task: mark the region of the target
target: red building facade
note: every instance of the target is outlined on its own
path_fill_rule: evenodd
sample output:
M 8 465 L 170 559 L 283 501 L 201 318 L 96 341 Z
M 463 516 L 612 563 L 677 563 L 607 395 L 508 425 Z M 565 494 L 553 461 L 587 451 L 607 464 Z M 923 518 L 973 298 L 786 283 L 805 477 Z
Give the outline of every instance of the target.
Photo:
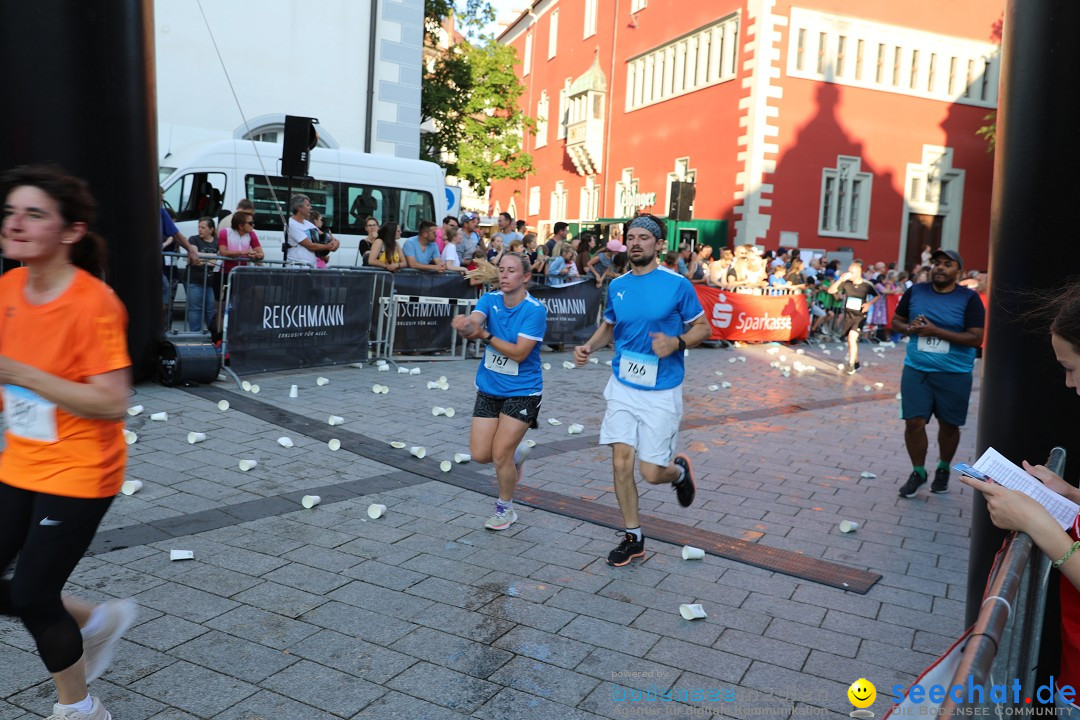
M 876 0 L 538 0 L 499 37 L 518 50 L 523 109 L 537 120 L 537 131 L 524 142 L 537 168 L 530 178 L 493 183 L 489 200 L 496 211 L 508 211 L 544 232 L 556 221 L 624 217 L 638 210 L 668 215 L 673 181 L 694 183 L 693 218 L 729 220 L 730 241 L 830 251 L 849 249 L 855 257 L 910 265 L 925 243 L 961 251 L 970 269 L 987 266 L 992 167 L 986 141 L 975 133 L 997 105 L 1001 0 L 916 0 L 899 4 Z

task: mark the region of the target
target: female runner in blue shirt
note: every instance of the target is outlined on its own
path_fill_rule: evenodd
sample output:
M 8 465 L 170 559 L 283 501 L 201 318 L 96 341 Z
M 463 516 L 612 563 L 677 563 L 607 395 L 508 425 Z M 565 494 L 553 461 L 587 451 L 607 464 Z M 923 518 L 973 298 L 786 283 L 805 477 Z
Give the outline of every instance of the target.
M 526 291 L 532 268 L 524 255 L 505 252 L 499 262 L 499 290 L 483 294 L 472 314 L 456 316 L 452 322 L 454 328 L 469 340 L 479 339 L 485 345 L 483 358 L 476 375 L 477 394 L 470 436 L 470 449 L 473 460 L 482 463 L 495 462 L 499 493 L 495 513 L 484 523 L 488 530 L 505 530 L 517 519 L 512 503 L 515 484 L 521 480 L 521 469 L 528 449 L 522 442 L 528 427 L 535 427 L 541 401 L 542 379 L 540 352 L 546 327 L 546 307 Z

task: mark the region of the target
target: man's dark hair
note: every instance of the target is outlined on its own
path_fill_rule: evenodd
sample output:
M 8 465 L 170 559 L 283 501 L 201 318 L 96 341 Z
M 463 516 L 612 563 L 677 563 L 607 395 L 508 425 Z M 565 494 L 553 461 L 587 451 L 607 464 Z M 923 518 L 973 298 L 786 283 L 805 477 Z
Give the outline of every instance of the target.
M 418 231 L 420 234 L 424 233 L 427 229 L 436 227 L 436 225 L 433 221 L 427 220 L 422 220 L 419 225 Z
M 518 219 L 515 224 L 517 230 L 520 231 L 524 230 L 528 224 L 524 220 Z
M 506 220 L 511 221 L 513 220 L 513 217 L 507 212 L 501 212 L 500 214 L 500 218 L 502 218 Z
M 556 222 L 553 227 L 553 233 L 557 234 L 569 228 L 568 223 L 564 222 Z
M 442 220 L 442 224 L 445 225 L 451 221 L 458 222 L 458 219 L 454 216 L 450 215 L 446 215 Z

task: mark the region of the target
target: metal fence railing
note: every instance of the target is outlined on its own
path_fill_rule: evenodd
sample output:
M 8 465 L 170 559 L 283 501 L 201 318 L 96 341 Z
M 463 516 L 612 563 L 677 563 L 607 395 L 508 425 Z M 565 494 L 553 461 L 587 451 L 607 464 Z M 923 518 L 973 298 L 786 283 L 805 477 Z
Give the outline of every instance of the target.
M 1006 545 L 988 580 L 981 609 L 959 664 L 952 677 L 952 685 L 973 683 L 987 687 L 991 679 L 1019 679 L 1022 688 L 1014 709 L 1028 707 L 1023 698 L 1034 698 L 1051 560 L 1036 547 L 1028 534 L 1014 533 L 1006 540 Z M 1047 468 L 1060 475 L 1064 474 L 1066 451 L 1055 446 L 1045 464 Z M 942 705 L 941 716 L 951 716 L 960 704 L 948 696 Z M 991 708 L 995 704 L 986 693 L 981 707 Z

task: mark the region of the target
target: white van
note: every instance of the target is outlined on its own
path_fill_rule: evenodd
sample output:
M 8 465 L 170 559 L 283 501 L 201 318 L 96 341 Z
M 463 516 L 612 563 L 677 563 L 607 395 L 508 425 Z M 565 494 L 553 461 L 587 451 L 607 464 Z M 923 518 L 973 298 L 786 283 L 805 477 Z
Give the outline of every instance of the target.
M 415 236 L 423 219 L 439 223 L 446 212 L 445 182 L 442 168 L 430 162 L 337 149 L 317 148 L 311 151 L 308 179 L 294 179 L 291 192 L 305 194 L 341 243 L 341 248 L 330 256 L 330 267 L 355 266 L 359 240 L 366 235 L 364 220 L 371 215 L 380 223 L 398 222 L 403 237 Z M 216 220 L 233 211 L 239 199 L 248 197 L 255 206 L 255 228 L 267 260 L 282 260 L 283 216 L 288 219 L 288 180 L 280 175 L 281 144 L 240 140 L 226 140 L 193 146 L 171 153 L 161 169 L 165 203 L 175 212 L 177 227 L 188 237 L 196 235 L 199 217 L 210 216 Z

